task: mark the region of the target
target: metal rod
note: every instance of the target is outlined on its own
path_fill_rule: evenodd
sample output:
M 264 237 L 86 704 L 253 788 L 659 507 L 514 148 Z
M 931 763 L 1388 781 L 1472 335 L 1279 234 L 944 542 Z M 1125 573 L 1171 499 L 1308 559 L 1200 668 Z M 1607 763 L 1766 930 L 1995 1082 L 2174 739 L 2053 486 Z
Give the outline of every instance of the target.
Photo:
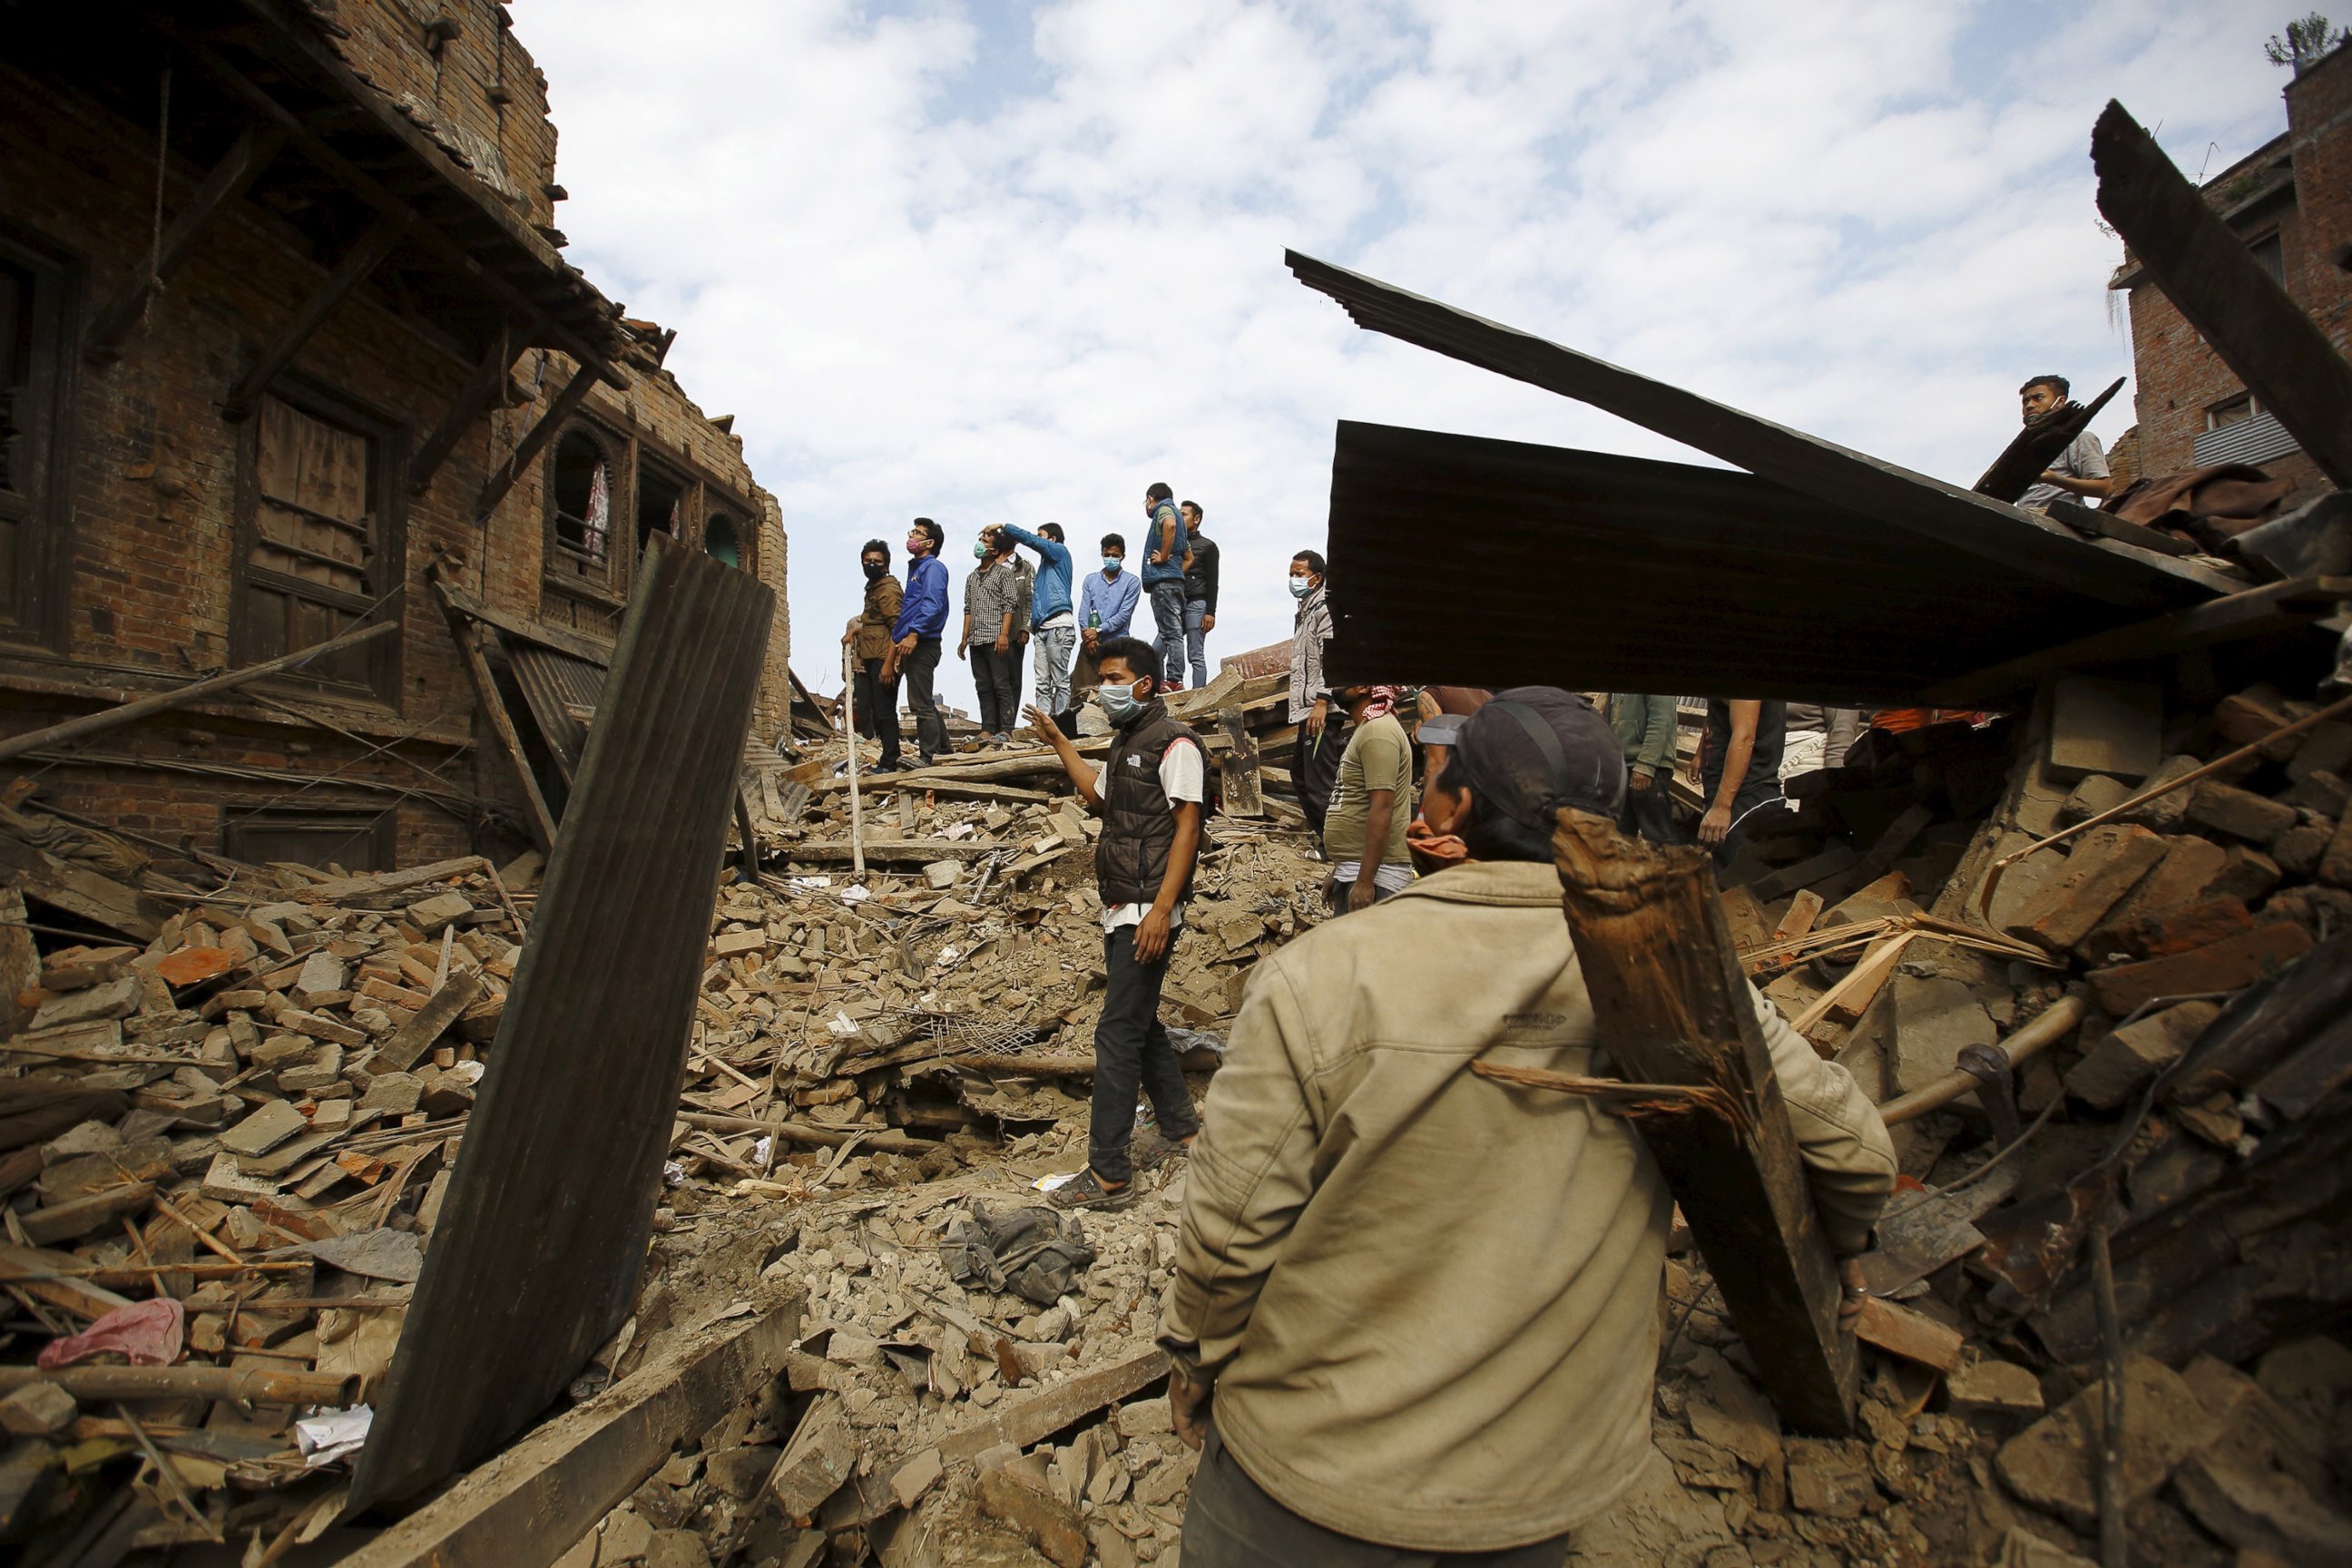
M 2128 1568 L 2128 1528 L 2125 1511 L 2124 1440 L 2126 1400 L 2123 1363 L 2124 1351 L 2108 1233 L 2104 1226 L 2095 1226 L 2089 1237 L 2097 1316 L 2103 1344 L 2103 1389 L 2102 1441 L 2097 1475 L 2101 1568 Z

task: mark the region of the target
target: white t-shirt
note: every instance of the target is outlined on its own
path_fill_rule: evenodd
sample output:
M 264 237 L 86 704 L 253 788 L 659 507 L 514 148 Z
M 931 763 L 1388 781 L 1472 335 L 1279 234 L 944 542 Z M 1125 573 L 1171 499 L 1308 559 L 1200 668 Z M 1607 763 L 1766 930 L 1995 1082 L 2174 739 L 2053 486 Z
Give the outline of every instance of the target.
M 1179 803 L 1201 804 L 1204 798 L 1205 766 L 1201 745 L 1180 739 L 1169 745 L 1159 764 L 1160 784 L 1172 808 Z M 1148 901 L 1105 908 L 1102 919 L 1106 934 L 1126 926 L 1139 925 L 1150 910 Z M 1097 795 L 1107 796 L 1108 760 L 1097 764 L 1096 783 Z M 1171 912 L 1171 930 L 1182 924 L 1183 904 L 1180 901 Z M 1142 761 L 1139 755 L 1130 759 L 1139 766 Z

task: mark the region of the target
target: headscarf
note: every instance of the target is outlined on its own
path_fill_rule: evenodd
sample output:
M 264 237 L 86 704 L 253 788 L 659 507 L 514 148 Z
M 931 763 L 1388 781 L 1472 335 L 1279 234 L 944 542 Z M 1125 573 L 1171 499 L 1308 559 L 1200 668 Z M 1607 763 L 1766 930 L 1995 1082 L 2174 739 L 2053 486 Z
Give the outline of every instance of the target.
M 1391 685 L 1375 685 L 1364 689 L 1369 694 L 1362 716 L 1364 722 L 1392 712 L 1402 695 L 1402 688 Z

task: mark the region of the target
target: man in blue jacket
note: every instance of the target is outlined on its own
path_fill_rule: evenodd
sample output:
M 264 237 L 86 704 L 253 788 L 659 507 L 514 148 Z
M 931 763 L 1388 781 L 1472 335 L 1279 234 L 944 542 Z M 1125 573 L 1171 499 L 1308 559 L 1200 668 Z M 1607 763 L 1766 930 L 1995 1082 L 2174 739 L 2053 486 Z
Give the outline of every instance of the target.
M 1191 558 L 1185 531 L 1170 485 L 1156 481 L 1148 488 L 1143 507 L 1150 520 L 1140 583 L 1152 605 L 1160 655 L 1164 690 L 1181 689 L 1186 651 L 1184 634 L 1185 571 Z
M 1052 716 L 1067 711 L 1071 704 L 1069 676 L 1077 633 L 1072 601 L 1073 563 L 1060 525 L 1048 521 L 1035 534 L 1010 523 L 1000 526 L 1000 536 L 1034 551 L 1039 558 L 1033 599 L 1034 676 L 1038 708 Z
M 935 696 L 934 682 L 950 608 L 949 574 L 939 557 L 945 532 L 932 519 L 917 518 L 907 535 L 908 579 L 901 608 L 892 628 L 898 668 L 905 685 L 908 710 L 915 716 L 921 766 L 930 766 L 950 746 L 944 719 Z

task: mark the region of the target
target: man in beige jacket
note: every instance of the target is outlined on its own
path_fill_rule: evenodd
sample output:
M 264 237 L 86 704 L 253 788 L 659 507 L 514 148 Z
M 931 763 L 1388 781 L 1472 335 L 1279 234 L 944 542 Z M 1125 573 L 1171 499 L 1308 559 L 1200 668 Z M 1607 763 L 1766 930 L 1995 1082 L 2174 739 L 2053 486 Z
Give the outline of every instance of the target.
M 1421 738 L 1451 750 L 1423 797 L 1429 826 L 1461 837 L 1470 857 L 1374 908 L 1307 933 L 1255 971 L 1191 1155 L 1179 1255 L 1162 1323 L 1179 1434 L 1204 1447 L 1181 1543 L 1185 1568 L 1473 1563 L 1511 1568 L 1563 1563 L 1571 1531 L 1612 1506 L 1647 1461 L 1660 1287 L 1672 1199 L 1633 1129 L 1581 1099 L 1520 1089 L 1471 1073 L 1472 1058 L 1575 1074 L 1609 1072 L 1564 918 L 1548 837 L 1559 806 L 1614 815 L 1624 791 L 1621 748 L 1586 700 L 1548 688 L 1520 688 L 1471 715 L 1430 721 Z M 1831 1245 L 1848 1257 L 1861 1251 L 1896 1173 L 1890 1141 L 1873 1104 L 1758 996 L 1754 998 Z

